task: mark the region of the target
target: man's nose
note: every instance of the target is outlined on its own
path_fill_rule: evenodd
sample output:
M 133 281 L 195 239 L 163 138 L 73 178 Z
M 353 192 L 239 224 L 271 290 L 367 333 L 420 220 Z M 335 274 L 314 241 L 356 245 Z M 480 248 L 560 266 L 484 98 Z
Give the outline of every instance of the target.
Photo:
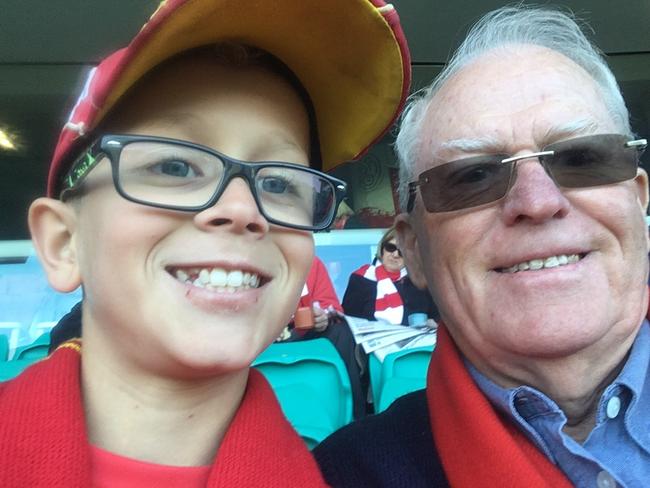
M 503 215 L 508 224 L 524 221 L 537 224 L 552 218 L 559 218 L 566 215 L 570 207 L 570 203 L 564 194 L 543 166 L 538 157 L 531 157 L 515 162 L 513 178 L 510 189 L 503 202 Z
M 206 230 L 210 230 L 216 227 L 226 228 L 232 232 L 239 233 L 251 232 L 255 234 L 264 235 L 269 231 L 269 223 L 262 214 L 257 204 L 247 181 L 240 177 L 235 177 L 228 184 L 215 204 L 208 208 L 196 214 L 194 218 L 196 225 Z

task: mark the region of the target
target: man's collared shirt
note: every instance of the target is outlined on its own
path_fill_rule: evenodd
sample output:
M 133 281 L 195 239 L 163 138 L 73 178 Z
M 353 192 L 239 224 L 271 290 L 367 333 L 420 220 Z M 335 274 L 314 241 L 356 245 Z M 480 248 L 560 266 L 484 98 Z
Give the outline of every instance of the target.
M 579 488 L 650 487 L 650 379 L 649 375 L 650 351 L 650 326 L 645 320 L 636 338 L 626 363 L 619 375 L 604 391 L 600 399 L 597 409 L 595 426 L 583 444 L 578 443 L 562 431 L 568 419 L 555 402 L 542 393 L 528 386 L 506 389 L 499 387 L 483 375 L 466 360 L 466 366 L 477 384 L 493 405 L 519 426 L 546 456 L 560 468 L 574 485 Z

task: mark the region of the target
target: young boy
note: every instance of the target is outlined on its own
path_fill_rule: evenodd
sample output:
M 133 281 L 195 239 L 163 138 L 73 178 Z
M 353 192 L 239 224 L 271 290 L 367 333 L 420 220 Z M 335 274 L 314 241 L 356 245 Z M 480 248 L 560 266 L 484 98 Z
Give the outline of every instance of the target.
M 330 226 L 346 184 L 321 172 L 361 153 L 388 128 L 401 108 L 409 84 L 408 54 L 394 9 L 377 0 L 313 1 L 167 0 L 160 7 L 127 48 L 111 55 L 94 71 L 59 140 L 50 169 L 47 198 L 37 199 L 30 208 L 29 221 L 35 247 L 53 287 L 64 292 L 83 285 L 83 341 L 69 341 L 11 382 L 0 384 L 0 487 L 177 486 L 325 486 L 309 452 L 283 416 L 267 382 L 248 365 L 276 337 L 294 311 L 313 256 L 312 231 Z

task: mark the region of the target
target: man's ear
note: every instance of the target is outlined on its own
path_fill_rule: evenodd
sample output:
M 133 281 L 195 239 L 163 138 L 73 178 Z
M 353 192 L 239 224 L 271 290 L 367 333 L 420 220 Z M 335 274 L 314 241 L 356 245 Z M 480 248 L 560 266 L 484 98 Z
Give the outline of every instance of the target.
M 649 196 L 648 175 L 644 169 L 638 168 L 636 176 L 634 180 L 636 184 L 639 201 L 645 213 L 647 213 L 648 206 L 649 200 Z
M 409 214 L 403 213 L 396 216 L 395 221 L 399 247 L 402 252 L 405 264 L 407 268 L 409 277 L 412 283 L 418 288 L 423 289 L 427 289 L 427 282 L 423 270 L 424 269 L 419 251 L 416 233 L 410 221 Z
M 51 198 L 39 198 L 30 205 L 28 221 L 33 244 L 41 263 L 45 270 L 50 285 L 59 292 L 70 292 L 76 289 L 81 283 L 75 243 L 76 215 L 72 206 Z

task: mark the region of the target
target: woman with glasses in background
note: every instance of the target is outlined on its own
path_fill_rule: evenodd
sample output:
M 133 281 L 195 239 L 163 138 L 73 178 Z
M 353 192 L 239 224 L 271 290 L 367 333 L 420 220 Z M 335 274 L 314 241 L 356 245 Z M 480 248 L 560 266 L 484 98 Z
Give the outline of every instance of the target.
M 385 232 L 378 244 L 377 253 L 373 263 L 362 266 L 351 275 L 345 292 L 342 304 L 345 314 L 370 320 L 381 320 L 394 324 L 409 325 L 409 316 L 416 317 L 424 317 L 418 314 L 425 314 L 429 318 L 438 320 L 438 310 L 428 291 L 419 289 L 409 280 L 402 255 L 397 243 L 395 226 Z

